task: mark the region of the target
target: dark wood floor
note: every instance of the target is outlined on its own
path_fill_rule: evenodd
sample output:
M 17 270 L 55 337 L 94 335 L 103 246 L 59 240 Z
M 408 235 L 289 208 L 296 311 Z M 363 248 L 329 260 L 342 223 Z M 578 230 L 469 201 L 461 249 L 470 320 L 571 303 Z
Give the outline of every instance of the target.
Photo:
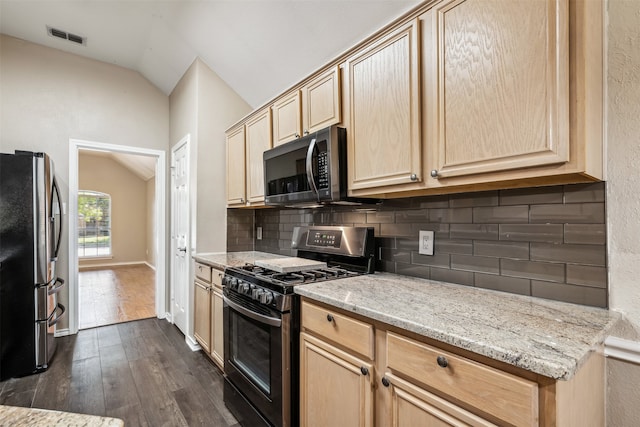
M 41 374 L 0 382 L 0 404 L 58 410 L 120 418 L 125 421 L 125 426 L 238 426 L 237 422 L 224 406 L 222 393 L 223 377 L 218 368 L 200 352 L 192 352 L 185 343 L 183 334 L 174 326 L 165 321 L 153 318 L 80 331 L 78 335 L 57 338 L 58 348 L 49 369 Z

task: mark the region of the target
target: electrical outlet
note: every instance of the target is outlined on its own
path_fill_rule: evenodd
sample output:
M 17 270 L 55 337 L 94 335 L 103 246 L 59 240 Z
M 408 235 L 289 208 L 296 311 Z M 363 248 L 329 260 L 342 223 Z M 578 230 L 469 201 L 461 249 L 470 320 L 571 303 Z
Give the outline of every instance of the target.
M 430 255 L 430 256 L 434 255 L 434 231 L 427 231 L 419 230 L 419 253 L 425 255 Z
M 256 229 L 256 239 L 258 240 L 262 240 L 262 227 L 260 226 L 259 225 Z

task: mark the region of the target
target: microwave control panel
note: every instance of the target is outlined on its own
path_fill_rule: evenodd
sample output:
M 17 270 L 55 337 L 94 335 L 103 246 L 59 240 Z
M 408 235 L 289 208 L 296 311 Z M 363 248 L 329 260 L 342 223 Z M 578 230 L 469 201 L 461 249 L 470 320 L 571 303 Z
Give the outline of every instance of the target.
M 317 158 L 318 164 L 318 188 L 322 189 L 323 188 L 329 188 L 329 175 L 327 157 L 327 153 L 328 152 L 324 151 L 319 154 Z

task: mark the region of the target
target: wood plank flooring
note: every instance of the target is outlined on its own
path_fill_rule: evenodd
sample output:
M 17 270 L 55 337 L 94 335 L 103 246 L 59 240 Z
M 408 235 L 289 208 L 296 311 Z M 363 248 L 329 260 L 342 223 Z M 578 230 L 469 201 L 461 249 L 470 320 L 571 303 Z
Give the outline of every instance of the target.
M 119 266 L 98 269 L 92 268 L 79 271 L 79 328 L 84 329 L 141 319 L 155 317 L 155 271 L 146 265 Z
M 79 331 L 77 335 L 58 338 L 58 348 L 49 369 L 43 373 L 0 382 L 0 404 L 57 410 L 121 418 L 125 421 L 125 426 L 212 426 L 217 427 L 240 426 L 223 404 L 223 377 L 219 369 L 202 352 L 192 352 L 185 343 L 183 334 L 173 325 L 164 320 L 153 318 Z

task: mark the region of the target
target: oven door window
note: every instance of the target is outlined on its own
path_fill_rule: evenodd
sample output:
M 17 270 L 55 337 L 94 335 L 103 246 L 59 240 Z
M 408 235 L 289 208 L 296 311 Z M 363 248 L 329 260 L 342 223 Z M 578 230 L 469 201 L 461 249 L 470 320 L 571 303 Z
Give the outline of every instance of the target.
M 228 358 L 235 366 L 239 370 L 255 385 L 266 395 L 270 395 L 272 386 L 271 381 L 271 361 L 273 356 L 271 353 L 272 346 L 271 339 L 271 327 L 248 318 L 232 310 L 230 314 L 229 334 L 230 338 L 230 353 Z

